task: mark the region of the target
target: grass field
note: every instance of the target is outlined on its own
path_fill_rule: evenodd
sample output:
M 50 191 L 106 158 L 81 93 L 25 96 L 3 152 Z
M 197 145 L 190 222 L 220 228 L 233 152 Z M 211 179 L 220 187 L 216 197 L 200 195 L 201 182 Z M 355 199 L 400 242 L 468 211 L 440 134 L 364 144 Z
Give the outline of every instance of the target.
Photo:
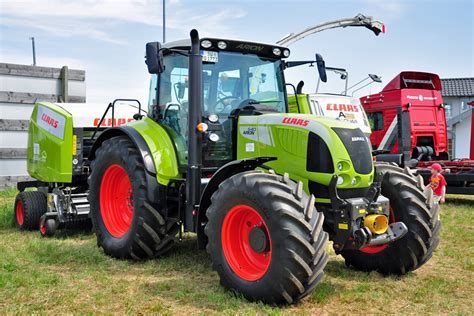
M 188 313 L 295 314 L 324 313 L 338 314 L 361 313 L 397 313 L 401 314 L 436 313 L 471 314 L 474 309 L 474 197 L 449 196 L 449 203 L 442 206 L 442 215 L 443 226 L 441 243 L 433 258 L 419 269 L 403 277 L 383 277 L 377 273 L 363 273 L 346 268 L 341 257 L 332 252 L 324 280 L 312 295 L 297 305 L 278 308 L 250 302 L 220 287 L 217 274 L 212 271 L 209 257 L 204 251 L 195 251 L 195 239 L 189 236 L 165 258 L 139 263 L 115 260 L 104 255 L 96 245 L 95 236 L 86 232 L 62 232 L 54 238 L 41 238 L 39 232 L 19 232 L 13 226 L 13 211 L 14 191 L 2 191 L 0 197 L 0 313 L 142 313 L 182 314 Z

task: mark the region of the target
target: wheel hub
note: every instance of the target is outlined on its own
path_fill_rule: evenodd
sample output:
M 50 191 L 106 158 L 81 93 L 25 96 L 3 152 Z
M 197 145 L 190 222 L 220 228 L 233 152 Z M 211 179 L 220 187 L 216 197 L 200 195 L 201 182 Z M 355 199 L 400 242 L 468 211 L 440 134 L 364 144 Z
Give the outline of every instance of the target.
M 263 253 L 268 252 L 270 247 L 266 229 L 260 226 L 254 226 L 250 232 L 248 238 L 249 238 L 249 242 L 252 249 L 253 250 L 258 253 Z

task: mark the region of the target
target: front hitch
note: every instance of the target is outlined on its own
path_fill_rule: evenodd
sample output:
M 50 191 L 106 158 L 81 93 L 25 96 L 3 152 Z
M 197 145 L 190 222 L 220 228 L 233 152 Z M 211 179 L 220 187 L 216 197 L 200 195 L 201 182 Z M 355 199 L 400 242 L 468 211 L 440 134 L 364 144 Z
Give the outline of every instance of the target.
M 380 183 L 374 182 L 364 197 L 356 198 L 343 199 L 339 197 L 336 186 L 337 182 L 337 176 L 333 176 L 329 185 L 329 196 L 331 200 L 332 208 L 334 216 L 334 248 L 337 254 L 343 249 L 358 249 L 369 246 L 381 245 L 393 242 L 403 237 L 408 231 L 407 226 L 402 222 L 396 222 L 388 225 L 388 219 L 390 214 L 389 207 L 389 200 L 381 194 L 381 190 Z

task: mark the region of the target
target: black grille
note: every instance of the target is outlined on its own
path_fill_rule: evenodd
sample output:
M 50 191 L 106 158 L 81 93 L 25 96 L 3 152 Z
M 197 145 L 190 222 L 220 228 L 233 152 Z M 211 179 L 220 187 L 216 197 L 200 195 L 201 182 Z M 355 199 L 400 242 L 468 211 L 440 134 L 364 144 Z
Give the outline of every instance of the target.
M 360 174 L 369 174 L 372 170 L 372 157 L 370 149 L 367 138 L 362 131 L 358 128 L 354 129 L 342 128 L 332 128 L 339 137 L 343 143 L 345 147 L 348 152 L 355 170 L 357 172 Z
M 307 151 L 307 157 L 306 170 L 310 172 L 330 173 L 334 173 L 334 165 L 331 154 L 327 145 L 321 137 L 314 133 L 310 132 L 309 135 Z
M 343 199 L 362 197 L 366 196 L 369 188 L 360 188 L 340 189 L 338 187 L 337 192 L 339 197 Z M 308 181 L 309 189 L 310 193 L 314 195 L 315 197 L 320 198 L 330 198 L 329 193 L 329 187 L 325 185 L 316 182 Z

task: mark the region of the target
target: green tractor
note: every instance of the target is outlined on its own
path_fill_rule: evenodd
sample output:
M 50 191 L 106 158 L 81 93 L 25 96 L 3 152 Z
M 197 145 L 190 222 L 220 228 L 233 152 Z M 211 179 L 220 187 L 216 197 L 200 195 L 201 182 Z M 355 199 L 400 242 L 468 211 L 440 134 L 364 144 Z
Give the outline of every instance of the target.
M 199 39 L 198 31 L 192 30 L 191 39 L 164 44 L 148 43 L 146 47 L 146 63 L 152 76 L 147 116 L 125 126 L 106 130 L 97 138 L 90 155 L 92 172 L 89 178 L 91 213 L 99 244 L 109 256 L 120 258 L 146 259 L 164 255 L 177 240 L 177 234 L 183 232 L 197 232 L 198 246 L 207 249 L 223 286 L 239 291 L 250 299 L 273 303 L 293 303 L 309 294 L 321 280 L 328 257 L 325 247 L 329 236 L 335 248 L 352 266 L 365 271 L 377 270 L 385 274 L 404 274 L 421 266 L 431 255 L 435 237 L 432 233 L 432 215 L 425 206 L 423 193 L 414 184 L 398 181 L 397 175 L 375 174 L 369 143 L 360 129 L 348 123 L 302 114 L 289 114 L 284 78 L 285 59 L 290 53 L 286 47 L 214 38 Z M 380 193 L 383 181 L 385 196 Z

